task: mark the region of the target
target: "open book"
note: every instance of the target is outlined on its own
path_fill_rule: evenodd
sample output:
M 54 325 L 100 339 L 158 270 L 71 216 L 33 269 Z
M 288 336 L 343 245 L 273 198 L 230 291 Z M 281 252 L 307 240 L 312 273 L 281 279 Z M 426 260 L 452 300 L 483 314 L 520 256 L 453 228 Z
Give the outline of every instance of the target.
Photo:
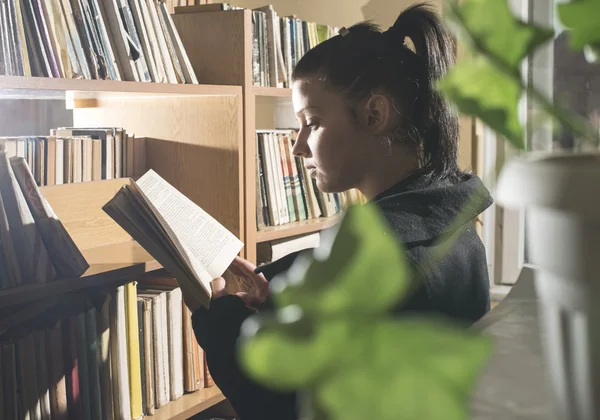
M 102 209 L 131 235 L 139 244 L 176 278 L 183 291 L 192 295 L 208 309 L 212 293 L 210 285 L 211 280 L 222 275 L 243 247 L 243 243 L 216 220 L 162 178 L 151 169 L 138 180 L 122 187 L 113 198 Z

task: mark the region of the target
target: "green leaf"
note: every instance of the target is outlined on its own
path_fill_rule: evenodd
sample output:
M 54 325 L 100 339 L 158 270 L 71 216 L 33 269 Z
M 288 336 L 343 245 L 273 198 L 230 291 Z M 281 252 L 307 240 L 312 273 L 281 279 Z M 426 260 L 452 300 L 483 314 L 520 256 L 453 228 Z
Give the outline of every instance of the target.
M 307 316 L 333 316 L 343 314 L 347 316 L 362 317 L 388 310 L 399 301 L 410 285 L 406 270 L 404 251 L 395 234 L 389 230 L 378 208 L 373 203 L 351 207 L 342 221 L 330 249 L 325 245 L 314 255 L 300 258 L 288 272 L 272 280 L 271 287 L 273 298 L 279 307 L 294 305 L 300 306 Z
M 600 25 L 598 25 L 598 18 L 600 15 L 600 0 L 575 0 L 568 3 L 560 4 L 557 7 L 559 18 L 564 26 L 570 29 L 570 44 L 573 49 L 582 50 L 588 45 L 597 52 L 600 45 Z
M 540 45 L 552 37 L 553 31 L 532 25 L 528 25 L 515 18 L 506 0 L 464 0 L 459 7 L 455 2 L 451 3 L 447 13 L 449 22 L 476 53 L 474 59 L 463 59 L 438 85 L 442 92 L 456 105 L 460 112 L 479 118 L 490 127 L 504 136 L 518 149 L 523 149 L 522 129 L 518 116 L 518 106 L 523 88 L 520 72 L 520 66 L 523 59 Z
M 470 332 L 447 327 L 432 322 L 414 321 L 383 322 L 363 326 L 361 336 L 354 335 L 352 343 L 348 348 L 355 353 L 349 365 L 324 378 L 317 388 L 317 403 L 330 414 L 330 418 L 348 420 L 374 418 L 381 420 L 439 420 L 462 420 L 467 418 L 467 408 L 468 396 L 476 378 L 489 355 L 491 347 L 488 339 Z
M 469 39 L 474 47 L 478 52 L 494 56 L 496 60 L 502 63 L 507 68 L 518 74 L 521 61 L 537 47 L 552 37 L 553 31 L 548 29 L 526 24 L 517 19 L 511 11 L 507 0 L 467 0 L 461 2 L 461 7 L 452 4 L 450 16 L 454 24 L 459 26 Z
M 241 335 L 241 362 L 247 373 L 256 380 L 272 388 L 282 390 L 293 390 L 307 385 L 312 382 L 326 370 L 335 368 L 340 355 L 348 344 L 352 325 L 345 320 L 329 321 L 315 324 L 302 317 L 299 307 L 289 307 L 277 312 L 277 317 L 271 316 L 254 315 L 246 320 L 242 326 Z
M 459 63 L 449 72 L 445 78 L 438 83 L 438 87 L 458 108 L 462 113 L 480 118 L 490 127 L 507 138 L 517 149 L 523 149 L 524 145 L 522 137 L 522 130 L 518 115 L 518 105 L 521 94 L 521 84 L 517 79 L 501 71 L 488 60 L 482 57 L 477 57 L 471 60 Z

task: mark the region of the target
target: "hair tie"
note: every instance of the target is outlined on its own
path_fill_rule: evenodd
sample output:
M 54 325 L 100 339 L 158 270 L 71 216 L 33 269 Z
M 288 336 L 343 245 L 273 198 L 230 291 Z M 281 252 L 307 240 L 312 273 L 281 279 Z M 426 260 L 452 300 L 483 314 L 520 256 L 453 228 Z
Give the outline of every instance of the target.
M 338 34 L 342 36 L 342 37 L 346 36 L 351 33 L 350 32 L 346 27 L 341 27 L 338 32 Z

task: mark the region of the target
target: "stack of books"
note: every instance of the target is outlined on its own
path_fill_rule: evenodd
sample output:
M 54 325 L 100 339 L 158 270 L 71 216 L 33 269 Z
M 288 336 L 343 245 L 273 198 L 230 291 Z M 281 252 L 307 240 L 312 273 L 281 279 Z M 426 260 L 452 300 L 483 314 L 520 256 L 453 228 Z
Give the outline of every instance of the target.
M 349 204 L 364 202 L 362 195 L 355 190 L 348 191 L 341 193 L 324 193 L 317 188 L 315 180 L 311 178 L 300 158 L 294 157 L 292 153 L 292 149 L 297 132 L 293 130 L 258 130 L 257 135 L 257 172 L 256 176 L 257 184 L 257 226 L 259 230 L 268 226 L 277 226 L 293 222 L 333 216 L 343 211 Z

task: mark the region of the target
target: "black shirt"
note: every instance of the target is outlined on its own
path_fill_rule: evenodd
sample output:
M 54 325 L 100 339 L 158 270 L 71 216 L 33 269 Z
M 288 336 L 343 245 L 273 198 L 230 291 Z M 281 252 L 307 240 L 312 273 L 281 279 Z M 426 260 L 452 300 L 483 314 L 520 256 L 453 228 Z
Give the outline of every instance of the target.
M 414 291 L 397 304 L 394 311 L 400 315 L 410 313 L 432 313 L 446 317 L 469 326 L 489 310 L 489 283 L 485 250 L 472 221 L 494 202 L 480 179 L 474 175 L 466 174 L 458 183 L 445 180 L 432 182 L 420 175 L 413 175 L 380 194 L 372 200 L 381 210 L 390 228 L 395 231 L 405 247 L 406 255 L 412 266 Z M 214 381 L 231 403 L 241 420 L 276 420 L 297 419 L 295 393 L 278 393 L 261 386 L 248 378 L 240 371 L 236 357 L 236 344 L 241 324 L 252 313 L 237 296 L 225 296 L 212 301 L 210 310 L 197 310 L 192 317 L 197 340 L 206 352 L 208 366 Z M 257 269 L 269 280 L 291 266 L 297 256 L 297 252 Z M 450 244 L 439 260 L 431 263 L 429 256 Z M 270 310 L 272 306 L 268 299 L 261 310 Z

